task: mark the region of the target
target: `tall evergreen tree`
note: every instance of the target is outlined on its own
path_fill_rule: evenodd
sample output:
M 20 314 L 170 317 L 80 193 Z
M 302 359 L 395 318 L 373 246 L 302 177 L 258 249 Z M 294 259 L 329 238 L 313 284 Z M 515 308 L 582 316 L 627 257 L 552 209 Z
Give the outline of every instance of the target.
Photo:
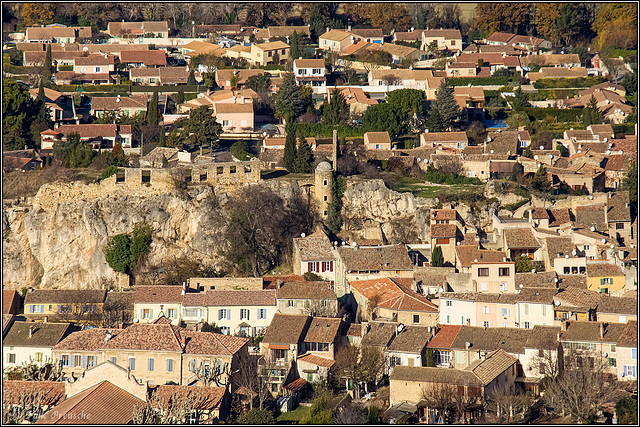
M 165 129 L 163 125 L 160 130 L 160 133 L 158 146 L 161 147 L 166 147 L 166 138 Z
M 294 31 L 290 38 L 290 55 L 293 60 L 300 58 L 302 54 L 299 47 L 299 39 L 298 35 L 296 31 Z
M 436 97 L 432 104 L 432 109 L 438 110 L 438 112 L 448 127 L 450 127 L 459 114 L 459 108 L 453 95 L 453 87 L 447 85 L 445 81 L 443 81 L 440 86 L 437 92 Z
M 444 263 L 444 260 L 442 250 L 440 246 L 436 246 L 433 250 L 431 262 L 431 266 L 436 267 L 442 267 Z
M 306 111 L 308 105 L 310 100 L 303 95 L 302 86 L 298 86 L 295 80 L 293 73 L 286 73 L 279 90 L 274 98 L 274 105 L 276 112 L 276 117 L 284 119 L 287 123 L 295 119 Z
M 184 89 L 181 87 L 179 87 L 176 96 L 175 103 L 177 104 L 181 104 L 185 102 Z
M 197 83 L 195 78 L 195 74 L 194 69 L 195 68 L 191 67 L 189 75 L 187 81 L 187 85 L 192 86 L 196 85 Z
M 312 169 L 314 158 L 313 152 L 305 137 L 301 133 L 297 135 L 300 142 L 297 150 L 295 164 L 295 171 L 298 173 L 310 173 Z
M 524 111 L 525 108 L 530 107 L 529 100 L 529 95 L 522 90 L 520 85 L 514 92 L 515 97 L 512 103 L 512 110 L 520 112 Z
M 51 44 L 49 42 L 47 45 L 45 60 L 44 69 L 42 78 L 46 86 L 49 86 L 51 83 L 52 69 L 53 65 L 51 48 Z M 41 86 L 42 84 L 43 82 L 41 82 Z
M 426 128 L 431 132 L 442 132 L 448 130 L 448 124 L 440 113 L 436 108 L 432 108 L 427 119 L 426 124 Z
M 322 124 L 337 125 L 343 125 L 347 123 L 349 118 L 349 107 L 346 102 L 344 96 L 340 90 L 334 89 L 332 92 L 329 103 L 325 105 L 322 111 Z
M 288 121 L 285 128 L 286 136 L 285 140 L 284 155 L 283 161 L 285 167 L 288 172 L 293 173 L 295 172 L 297 154 L 296 137 L 296 132 L 295 125 L 292 121 Z
M 147 122 L 149 126 L 156 126 L 158 123 L 158 92 L 156 89 L 153 94 L 152 98 L 149 104 L 147 114 Z

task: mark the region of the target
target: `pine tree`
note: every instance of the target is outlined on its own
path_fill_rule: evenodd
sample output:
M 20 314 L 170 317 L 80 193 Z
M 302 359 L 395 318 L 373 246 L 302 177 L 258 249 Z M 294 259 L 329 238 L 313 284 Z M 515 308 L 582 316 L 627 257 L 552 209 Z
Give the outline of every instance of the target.
M 160 133 L 158 146 L 161 147 L 166 147 L 166 136 L 164 126 L 162 126 L 160 130 Z
M 444 260 L 442 250 L 440 246 L 435 246 L 435 247 L 432 254 L 431 266 L 436 267 L 442 267 L 444 263 Z
M 322 124 L 335 125 L 343 125 L 347 123 L 349 118 L 349 107 L 341 91 L 334 89 L 332 92 L 329 103 L 324 106 L 322 112 Z
M 586 107 L 590 110 L 590 124 L 597 124 L 601 123 L 602 120 L 602 116 L 598 108 L 597 103 L 597 102 L 594 96 L 592 95 Z
M 301 134 L 298 135 L 299 144 L 296 155 L 295 166 L 295 171 L 298 173 L 310 173 L 312 169 L 314 158 L 313 152 L 305 137 Z
M 449 128 L 455 119 L 456 119 L 460 111 L 453 95 L 454 91 L 452 87 L 447 85 L 445 81 L 443 81 L 440 86 L 437 92 L 436 97 L 432 104 L 432 110 L 434 109 L 438 111 L 444 123 L 445 122 Z
M 284 157 L 283 159 L 286 170 L 291 173 L 295 173 L 296 160 L 297 156 L 296 137 L 296 131 L 294 122 L 289 121 L 286 125 L 285 130 L 286 134 L 284 152 Z
M 434 108 L 432 108 L 427 119 L 426 124 L 426 128 L 431 132 L 442 132 L 448 130 L 448 123 L 444 119 L 438 110 Z
M 518 112 L 524 111 L 525 108 L 530 107 L 529 100 L 529 95 L 522 90 L 520 85 L 514 92 L 515 97 L 512 103 L 512 110 L 515 111 L 520 111 Z
M 149 126 L 156 126 L 158 123 L 158 91 L 156 90 L 153 94 L 152 98 L 149 104 L 147 114 L 147 122 Z
M 551 189 L 551 184 L 547 178 L 547 172 L 545 168 L 541 165 L 535 174 L 532 180 L 531 184 L 534 189 L 539 191 L 540 193 L 544 194 L 548 193 Z

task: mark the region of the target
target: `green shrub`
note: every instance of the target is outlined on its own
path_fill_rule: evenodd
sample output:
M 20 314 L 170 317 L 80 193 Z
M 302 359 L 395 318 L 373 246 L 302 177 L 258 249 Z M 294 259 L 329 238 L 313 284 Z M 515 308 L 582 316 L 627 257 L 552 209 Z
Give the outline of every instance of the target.
M 447 184 L 451 185 L 460 184 L 479 185 L 483 183 L 477 177 L 471 178 L 467 177 L 453 173 L 449 173 L 445 174 L 439 171 L 431 165 L 430 165 L 424 175 L 425 180 L 433 183 L 442 184 Z
M 517 77 L 510 77 L 505 76 L 501 77 L 468 77 L 446 78 L 446 83 L 451 86 L 467 86 L 470 84 L 473 86 L 482 86 L 493 85 L 504 86 L 510 83 L 516 83 L 519 81 Z
M 624 123 L 620 124 L 613 124 L 612 126 L 614 133 L 614 134 L 618 134 L 622 133 L 627 134 L 633 134 L 635 130 L 634 125 L 634 123 Z
M 242 161 L 248 161 L 252 156 L 247 150 L 247 146 L 245 140 L 238 140 L 229 148 L 234 157 Z
M 509 204 L 503 206 L 503 209 L 508 210 L 513 212 L 525 204 L 529 202 L 530 198 L 530 195 L 528 199 L 524 199 L 518 202 L 513 203 Z
M 58 71 L 73 71 L 73 65 L 59 65 L 58 67 Z
M 600 77 L 589 76 L 591 77 L 561 78 L 552 78 L 540 79 L 533 83 L 534 88 L 538 89 L 555 88 L 587 88 L 603 82 L 606 79 Z
M 558 122 L 580 122 L 582 119 L 583 109 L 579 108 L 566 109 L 550 108 L 525 108 L 525 111 L 529 116 L 531 120 L 544 120 L 547 115 L 556 118 Z
M 103 180 L 117 173 L 118 169 L 118 167 L 113 165 L 109 166 L 102 172 L 100 179 Z

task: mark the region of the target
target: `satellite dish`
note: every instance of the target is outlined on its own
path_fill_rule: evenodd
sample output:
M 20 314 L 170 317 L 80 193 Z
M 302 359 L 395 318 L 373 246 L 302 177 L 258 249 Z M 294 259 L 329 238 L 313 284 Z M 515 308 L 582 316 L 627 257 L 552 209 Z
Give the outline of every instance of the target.
M 534 273 L 537 271 L 534 269 L 532 269 L 531 272 Z
M 351 246 L 354 247 L 358 246 L 356 245 L 358 244 L 354 241 L 355 242 L 352 242 Z
M 577 254 L 576 250 L 573 250 L 572 252 L 572 256 L 573 254 L 574 256 Z
M 63 47 L 65 47 L 65 43 L 63 42 L 61 43 L 61 47 L 65 48 Z
M 591 226 L 590 229 L 593 233 L 595 231 L 595 227 L 593 226 Z
M 522 289 L 523 288 L 523 284 L 520 284 L 519 287 L 520 288 Z
M 604 139 L 605 144 L 606 143 L 608 142 L 608 138 L 606 136 Z
M 345 246 L 346 244 L 346 242 L 342 241 L 342 246 Z
M 606 239 L 603 238 L 602 241 L 603 245 L 604 244 L 606 243 Z
M 86 73 L 86 67 L 82 67 L 81 69 L 81 73 L 84 73 L 82 74 Z
M 397 331 L 400 332 L 402 331 L 404 326 L 403 324 L 399 324 L 397 327 Z
M 83 51 L 86 52 L 88 51 L 88 47 L 86 45 L 84 48 L 83 46 Z
M 566 253 L 565 258 L 568 259 L 569 257 L 568 253 L 567 255 Z
M 613 249 L 614 247 L 613 243 L 612 245 L 611 243 L 610 248 Z
M 540 150 L 544 150 L 544 146 L 542 144 L 540 147 Z
M 305 233 L 301 233 L 301 237 L 303 238 L 307 235 Z
M 558 283 L 558 278 L 557 277 L 554 279 L 555 283 Z
M 490 153 L 493 154 L 494 152 L 494 150 L 490 150 Z
M 623 150 L 620 150 L 619 154 L 623 154 Z
M 292 352 L 295 348 L 295 345 L 294 344 L 290 344 L 289 348 Z
M 461 242 L 456 242 L 456 246 L 457 244 L 459 247 L 460 243 Z
M 487 142 L 491 142 L 492 140 L 491 136 L 490 138 L 489 136 L 487 139 Z
M 608 356 L 607 352 L 603 351 L 602 354 L 603 357 L 607 357 Z
M 534 160 L 537 160 L 538 159 L 538 155 L 534 155 Z
M 468 342 L 466 342 L 465 345 L 466 348 L 468 348 L 472 346 L 472 343 Z
M 561 305 L 560 301 L 554 301 L 554 303 L 556 306 L 560 306 Z

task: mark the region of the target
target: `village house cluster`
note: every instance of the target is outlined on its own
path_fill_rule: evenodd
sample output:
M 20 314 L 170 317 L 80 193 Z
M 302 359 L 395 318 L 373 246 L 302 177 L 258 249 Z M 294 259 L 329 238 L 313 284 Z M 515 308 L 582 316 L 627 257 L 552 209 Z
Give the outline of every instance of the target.
M 421 422 L 432 423 L 446 415 L 425 400 L 424 388 L 443 387 L 468 400 L 462 416 L 469 422 L 480 420 L 483 403 L 499 389 L 540 397 L 549 367 L 573 352 L 593 359 L 591 368 L 600 363 L 613 382 L 637 385 L 637 219 L 630 211 L 632 194 L 622 189 L 626 172 L 637 157 L 637 123 L 633 132 L 615 132 L 635 111 L 623 86 L 612 79 L 578 90 L 573 97 L 530 101 L 531 107 L 564 110 L 596 107 L 605 122 L 567 129 L 549 143 L 537 146 L 525 126 L 509 127 L 488 112 L 487 93 L 511 104 L 515 89 L 492 85 L 455 85 L 451 93 L 460 111 L 455 120 L 461 130 L 478 121 L 484 126 L 480 139 L 462 130 L 430 131 L 422 126 L 409 149 L 390 131 L 368 131 L 346 144 L 318 136 L 305 138 L 319 162 L 305 187 L 323 220 L 328 219 L 339 156 L 355 145 L 357 157 L 378 165 L 396 162 L 423 171 L 449 161 L 461 162 L 460 175 L 486 183 L 510 176 L 520 166 L 524 181 L 544 172 L 550 195 L 569 190 L 572 195 L 552 206 L 536 198 L 504 215 L 504 209 L 492 211 L 491 226 L 481 229 L 468 221 L 457 203 L 444 203 L 430 209 L 423 244 L 392 243 L 380 232 L 372 238 L 334 241 L 322 229 L 293 239 L 291 275 L 258 277 L 192 277 L 181 286 L 147 285 L 104 290 L 30 289 L 24 295 L 3 289 L 3 392 L 12 408 L 20 407 L 25 389 L 41 393 L 42 404 L 29 420 L 50 423 L 83 415 L 88 423 L 131 423 L 137 408 L 153 401 L 168 409 L 177 396 L 190 404 L 186 418 L 195 423 L 228 421 L 237 399 L 245 410 L 266 400 L 256 386 L 256 377 L 280 411 L 292 410 L 317 384 L 337 384 L 361 400 L 382 377 L 388 380 L 388 413 L 416 415 Z M 174 37 L 168 22 L 111 22 L 97 36 L 91 27 L 29 26 L 15 45 L 25 66 L 44 66 L 50 48 L 54 85 L 78 85 L 76 90 L 43 89 L 53 127 L 40 132 L 40 148 L 2 152 L 5 170 L 41 169 L 57 144 L 74 134 L 100 152 L 119 146 L 127 157 L 127 166 L 101 182 L 101 186 L 155 186 L 177 167 L 185 170 L 186 183 L 238 186 L 262 181 L 261 171 L 281 170 L 286 144 L 285 125 L 259 111 L 262 94 L 246 86 L 254 76 L 270 77 L 269 94 L 277 94 L 288 72 L 292 72 L 297 86 L 307 86 L 316 107 L 328 103 L 334 90 L 343 95 L 353 125 L 395 90 L 414 89 L 424 92 L 426 105 L 432 105 L 442 85 L 455 78 L 489 78 L 510 73 L 529 85 L 550 80 L 613 76 L 597 53 L 589 54 L 588 66 L 577 53 L 554 53 L 550 40 L 498 31 L 483 39 L 465 40 L 458 29 L 407 29 L 389 34 L 378 28 L 327 29 L 318 36 L 311 57 L 292 57 L 292 35 L 310 38 L 309 26 L 193 25 L 193 38 Z M 175 123 L 205 105 L 221 126 L 221 138 L 257 141 L 255 159 L 238 159 L 227 150 L 203 152 L 207 147 L 169 148 L 146 143 L 131 125 L 117 124 L 115 118 L 148 113 L 154 88 L 161 88 L 160 100 L 166 109 L 169 95 L 187 87 L 191 93 L 158 123 L 168 139 Z M 382 354 L 382 367 L 373 379 L 355 381 L 341 369 L 343 349 L 352 347 Z M 7 372 L 33 363 L 58 368 L 61 381 L 23 381 L 10 378 Z M 118 85 L 127 80 L 129 96 L 91 96 L 82 86 Z M 222 68 L 192 61 L 201 54 L 246 63 L 246 68 Z M 383 52 L 391 57 L 390 64 L 371 66 L 361 59 Z M 354 85 L 341 80 L 348 69 L 366 83 Z M 198 90 L 213 71 L 217 90 Z M 114 124 L 91 123 L 114 114 Z M 37 99 L 39 88 L 29 88 L 30 97 Z M 433 266 L 436 251 L 443 259 Z

